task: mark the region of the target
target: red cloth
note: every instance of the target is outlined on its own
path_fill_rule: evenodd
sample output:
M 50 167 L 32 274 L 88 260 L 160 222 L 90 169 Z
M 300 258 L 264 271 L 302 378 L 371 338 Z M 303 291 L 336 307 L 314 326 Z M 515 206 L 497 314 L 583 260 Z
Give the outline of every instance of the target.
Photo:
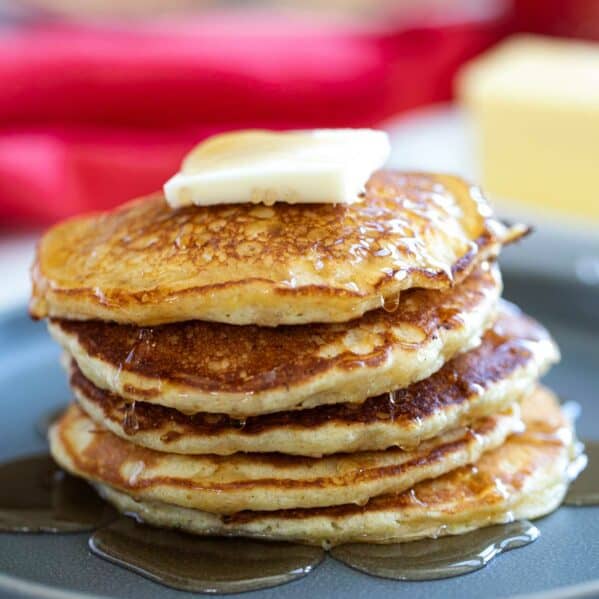
M 158 189 L 177 168 L 184 153 L 203 137 L 221 130 L 251 127 L 288 128 L 322 126 L 371 126 L 403 110 L 450 98 L 452 76 L 462 63 L 497 40 L 501 27 L 495 20 L 432 27 L 348 29 L 339 30 L 331 26 L 311 26 L 283 17 L 256 21 L 209 18 L 186 25 L 120 29 L 57 26 L 41 26 L 3 33 L 0 43 L 0 223 L 47 223 L 82 211 L 113 206 L 129 198 Z
M 599 0 L 513 0 L 514 25 L 518 30 L 547 35 L 570 37 L 599 41 Z

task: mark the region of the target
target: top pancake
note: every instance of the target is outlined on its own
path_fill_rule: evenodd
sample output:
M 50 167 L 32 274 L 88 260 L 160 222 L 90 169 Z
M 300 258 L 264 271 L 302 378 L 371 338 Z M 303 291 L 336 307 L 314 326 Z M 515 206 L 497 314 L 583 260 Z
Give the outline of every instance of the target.
M 455 176 L 377 172 L 367 184 L 364 200 L 350 205 L 315 204 L 309 205 L 277 203 L 271 207 L 247 204 L 169 209 L 161 193 L 134 201 L 112 212 L 76 218 L 53 227 L 40 241 L 33 270 L 33 293 L 30 309 L 35 318 L 50 316 L 81 320 L 96 319 L 141 325 L 152 325 L 196 319 L 236 324 L 278 325 L 317 322 L 345 322 L 383 305 L 386 300 L 394 304 L 400 291 L 414 287 L 445 289 L 459 282 L 483 259 L 497 254 L 502 243 L 521 234 L 522 230 L 508 230 L 491 217 L 491 212 L 480 191 Z

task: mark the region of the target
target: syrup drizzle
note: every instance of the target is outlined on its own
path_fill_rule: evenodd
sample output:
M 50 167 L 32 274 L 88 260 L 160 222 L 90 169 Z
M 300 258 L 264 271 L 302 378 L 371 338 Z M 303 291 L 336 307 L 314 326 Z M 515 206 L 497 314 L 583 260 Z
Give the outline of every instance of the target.
M 374 576 L 398 580 L 414 581 L 419 580 L 430 580 L 453 577 L 475 571 L 483 567 L 495 557 L 505 551 L 530 544 L 539 537 L 540 533 L 536 526 L 525 520 L 479 529 L 466 534 L 433 539 L 387 545 L 348 544 L 333 548 L 330 554 L 337 560 L 353 568 Z
M 234 593 L 269 588 L 301 578 L 309 573 L 321 563 L 325 556 L 322 548 L 281 542 L 263 542 L 244 539 L 206 538 L 169 530 L 155 528 L 136 522 L 129 518 L 120 518 L 111 524 L 96 531 L 89 540 L 89 548 L 95 555 L 167 586 L 186 591 L 205 593 Z
M 396 294 L 382 299 L 382 308 L 385 312 L 389 313 L 393 313 L 397 311 L 400 305 L 400 294 Z

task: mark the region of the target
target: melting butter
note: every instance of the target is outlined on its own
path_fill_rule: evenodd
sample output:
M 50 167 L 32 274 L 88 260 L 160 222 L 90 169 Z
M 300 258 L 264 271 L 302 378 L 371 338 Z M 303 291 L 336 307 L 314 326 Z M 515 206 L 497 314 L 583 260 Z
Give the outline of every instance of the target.
M 385 163 L 390 153 L 390 144 L 386 132 L 368 129 L 316 129 L 301 131 L 277 132 L 262 130 L 246 130 L 213 136 L 197 146 L 185 157 L 180 171 L 164 185 L 166 200 L 172 208 L 194 204 L 200 206 L 243 203 L 263 203 L 269 206 L 276 202 L 297 203 L 351 203 L 357 201 L 370 175 Z

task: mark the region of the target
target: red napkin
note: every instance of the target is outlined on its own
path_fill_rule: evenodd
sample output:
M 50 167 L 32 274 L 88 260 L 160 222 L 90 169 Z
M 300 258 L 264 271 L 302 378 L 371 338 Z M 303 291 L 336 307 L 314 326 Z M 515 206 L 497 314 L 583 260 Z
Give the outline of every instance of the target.
M 0 39 L 0 223 L 47 223 L 79 212 L 110 207 L 128 199 L 157 189 L 177 169 L 183 154 L 203 137 L 225 129 L 254 127 L 289 128 L 324 126 L 372 126 L 407 109 L 450 98 L 452 78 L 459 65 L 497 40 L 502 26 L 493 20 L 422 27 L 389 26 L 339 29 L 331 25 L 318 26 L 283 17 L 245 19 L 215 16 L 197 22 L 120 27 L 46 26 L 3 32 Z

